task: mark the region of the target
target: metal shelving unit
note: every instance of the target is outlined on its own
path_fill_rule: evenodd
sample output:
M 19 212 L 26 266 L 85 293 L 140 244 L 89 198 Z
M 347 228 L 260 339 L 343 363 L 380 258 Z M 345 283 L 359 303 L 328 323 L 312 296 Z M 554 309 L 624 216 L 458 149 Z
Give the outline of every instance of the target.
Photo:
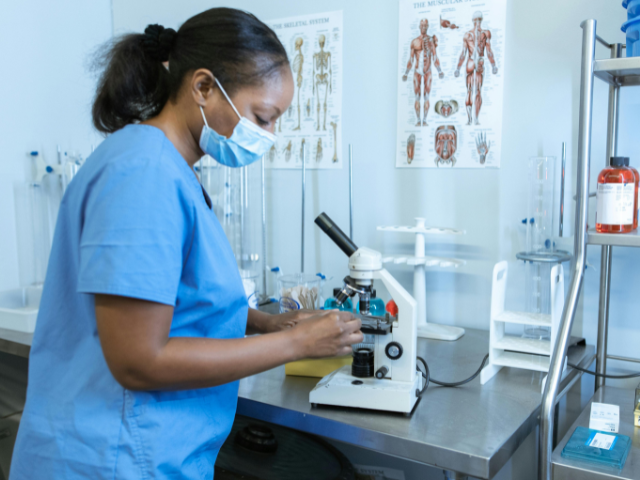
M 607 43 L 596 35 L 596 20 L 590 19 L 581 24 L 583 31 L 578 150 L 577 191 L 575 225 L 575 260 L 572 266 L 571 281 L 550 366 L 548 379 L 543 393 L 540 430 L 539 479 L 551 480 L 555 475 L 553 467 L 559 462 L 552 460 L 554 432 L 554 414 L 563 367 L 583 280 L 586 263 L 587 244 L 600 245 L 602 249 L 596 366 L 596 372 L 606 374 L 606 358 L 622 358 L 607 355 L 607 339 L 610 293 L 612 248 L 621 246 L 628 247 L 640 247 L 640 235 L 636 232 L 628 234 L 599 234 L 592 230 L 587 231 L 593 90 L 596 77 L 609 84 L 608 126 L 607 131 L 607 158 L 617 154 L 617 142 L 620 87 L 640 85 L 640 57 L 622 57 L 623 45 Z M 595 60 L 596 41 L 610 50 L 612 58 Z M 604 390 L 604 378 L 597 376 L 595 386 L 597 392 Z M 630 455 L 640 455 L 640 445 L 635 439 Z M 619 478 L 601 475 L 595 470 L 590 470 L 589 478 Z M 633 402 L 633 393 L 629 393 L 629 404 Z M 635 472 L 635 478 L 640 478 L 640 472 Z M 589 469 L 589 465 L 583 465 L 583 469 Z M 635 359 L 624 359 L 628 361 L 638 361 Z

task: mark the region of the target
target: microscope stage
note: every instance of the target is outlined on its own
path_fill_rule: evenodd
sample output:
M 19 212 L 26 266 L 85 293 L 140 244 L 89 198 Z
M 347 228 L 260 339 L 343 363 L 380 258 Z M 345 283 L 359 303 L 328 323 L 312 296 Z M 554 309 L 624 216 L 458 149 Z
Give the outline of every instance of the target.
M 415 394 L 422 388 L 423 380 L 420 374 L 416 374 L 414 382 L 400 382 L 387 379 L 365 378 L 359 378 L 351 375 L 351 366 L 345 366 L 324 377 L 314 388 L 310 393 L 310 400 L 312 404 L 338 406 L 398 412 L 407 414 L 411 413 L 419 397 Z

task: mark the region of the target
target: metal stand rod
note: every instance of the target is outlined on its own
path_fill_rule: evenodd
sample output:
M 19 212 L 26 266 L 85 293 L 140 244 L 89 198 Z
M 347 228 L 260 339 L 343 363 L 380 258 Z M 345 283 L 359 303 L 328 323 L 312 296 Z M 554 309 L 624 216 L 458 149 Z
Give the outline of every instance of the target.
M 593 73 L 596 36 L 596 21 L 592 19 L 582 22 L 583 34 L 579 126 L 577 186 L 577 199 L 575 219 L 574 261 L 571 281 L 557 337 L 543 394 L 541 410 L 539 466 L 539 480 L 551 480 L 551 460 L 553 445 L 554 419 L 555 406 L 572 327 L 578 303 L 586 262 L 586 228 L 588 216 L 589 175 L 594 74 Z
M 306 178 L 306 145 L 303 144 L 302 149 L 302 202 L 301 200 L 302 208 L 301 238 L 301 273 L 304 273 L 305 267 L 305 200 Z
M 633 363 L 640 363 L 640 359 L 639 359 L 628 357 L 613 355 L 607 355 L 606 358 L 609 359 Z
M 349 201 L 350 223 L 350 238 L 353 242 L 353 169 L 352 146 L 350 143 L 349 148 Z
M 564 211 L 564 198 L 565 184 L 566 162 L 566 142 L 562 142 L 562 154 L 561 177 L 560 207 L 559 226 L 559 237 L 563 237 Z
M 602 246 L 598 320 L 598 325 L 596 359 L 596 373 L 606 374 L 607 347 L 610 295 L 610 286 L 612 262 L 612 246 Z M 610 85 L 609 90 L 607 145 L 605 165 L 609 165 L 611 157 L 617 155 L 617 136 L 618 128 L 620 87 L 616 85 Z M 610 46 L 611 52 L 611 58 L 620 58 L 622 51 L 622 44 L 614 44 Z M 605 377 L 595 377 L 595 391 L 605 385 Z
M 612 247 L 608 245 L 602 246 L 601 261 L 600 287 L 599 298 L 598 323 L 596 354 L 596 372 L 600 374 L 606 374 L 607 347 L 608 341 L 608 324 L 610 299 L 609 290 L 611 277 L 612 255 Z M 605 385 L 605 377 L 595 376 L 595 389 L 596 391 L 601 387 Z
M 261 162 L 261 186 L 262 208 L 262 254 L 263 274 L 262 285 L 263 283 L 262 299 L 263 301 L 268 298 L 267 287 L 267 268 L 266 253 L 267 249 L 266 244 L 266 193 L 265 166 L 265 159 L 263 155 Z

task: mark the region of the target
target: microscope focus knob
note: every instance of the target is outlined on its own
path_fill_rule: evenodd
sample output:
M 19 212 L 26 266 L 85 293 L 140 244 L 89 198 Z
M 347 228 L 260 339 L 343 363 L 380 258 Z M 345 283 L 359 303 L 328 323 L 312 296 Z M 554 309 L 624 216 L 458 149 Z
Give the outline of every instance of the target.
M 381 379 L 385 378 L 389 371 L 388 367 L 384 366 L 382 366 L 376 371 L 375 376 L 377 379 Z
M 392 360 L 396 360 L 400 358 L 402 356 L 403 352 L 402 346 L 399 343 L 395 342 L 390 342 L 385 348 L 385 352 L 388 358 Z

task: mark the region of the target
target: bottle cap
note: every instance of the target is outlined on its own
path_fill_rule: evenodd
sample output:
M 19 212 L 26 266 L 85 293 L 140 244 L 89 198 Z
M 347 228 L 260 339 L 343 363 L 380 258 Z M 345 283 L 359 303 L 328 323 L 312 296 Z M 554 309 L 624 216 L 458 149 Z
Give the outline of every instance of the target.
M 398 307 L 394 300 L 390 300 L 386 305 L 386 310 L 390 315 L 394 316 L 394 317 L 398 315 Z
M 627 166 L 628 164 L 629 166 L 629 157 L 624 157 L 616 156 L 610 158 L 610 165 L 613 167 L 620 167 L 625 166 L 625 161 Z

